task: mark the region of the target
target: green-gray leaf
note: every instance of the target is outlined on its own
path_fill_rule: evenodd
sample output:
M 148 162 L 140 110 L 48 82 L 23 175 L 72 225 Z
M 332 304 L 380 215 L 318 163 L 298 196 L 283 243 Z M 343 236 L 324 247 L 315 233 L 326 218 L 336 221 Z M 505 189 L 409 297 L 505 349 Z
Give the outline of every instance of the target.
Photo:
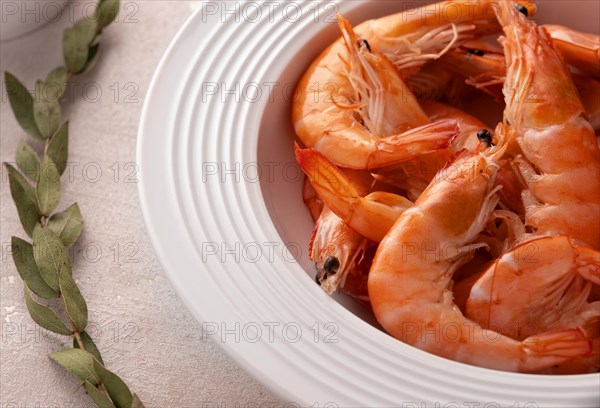
M 96 33 L 97 25 L 96 21 L 88 18 L 83 18 L 75 23 L 74 26 L 65 30 L 63 36 L 63 50 L 65 62 L 69 72 L 76 73 L 80 72 L 88 60 L 89 46 L 93 39 Z
M 61 126 L 52 137 L 48 146 L 47 154 L 55 164 L 60 175 L 63 174 L 67 164 L 68 156 L 68 132 L 69 122 L 67 121 L 62 124 Z
M 59 364 L 72 374 L 83 381 L 87 381 L 96 386 L 100 383 L 100 380 L 94 369 L 93 363 L 94 359 L 91 353 L 77 348 L 71 348 L 49 354 L 50 358 Z
M 71 271 L 71 266 L 67 251 L 59 237 L 48 228 L 43 228 L 38 223 L 33 230 L 33 252 L 34 258 L 43 278 L 50 287 L 57 291 L 60 291 L 59 280 L 59 276 L 61 276 L 61 272 L 64 268 L 69 274 Z
M 12 236 L 11 247 L 12 257 L 18 272 L 27 286 L 37 295 L 44 298 L 57 298 L 60 294 L 49 286 L 42 277 L 33 257 L 33 248 L 31 244 L 17 237 Z
M 65 90 L 67 85 L 67 81 L 68 73 L 65 67 L 58 67 L 51 71 L 48 75 L 45 81 L 46 87 L 50 97 L 54 100 L 59 100 L 63 94 Z
M 47 307 L 34 301 L 31 295 L 31 290 L 24 284 L 24 294 L 26 305 L 32 320 L 40 326 L 55 333 L 63 335 L 72 335 L 71 331 L 66 327 L 64 323 L 53 310 Z
M 16 164 L 23 174 L 31 180 L 35 182 L 37 179 L 39 172 L 40 165 L 37 154 L 29 144 L 22 140 L 17 147 L 16 158 Z
M 44 139 L 35 122 L 33 111 L 33 99 L 31 95 L 18 79 L 8 72 L 5 72 L 6 91 L 15 117 L 22 129 L 32 136 L 40 139 Z
M 59 280 L 60 291 L 61 291 L 68 316 L 78 331 L 83 331 L 87 325 L 88 319 L 88 312 L 86 303 L 80 291 L 69 270 L 63 268 L 60 273 Z
M 52 231 L 56 233 L 67 248 L 71 246 L 77 240 L 83 229 L 83 220 L 77 203 L 74 203 L 62 212 L 56 213 L 50 218 L 47 225 Z
M 43 160 L 36 188 L 36 195 L 39 208 L 42 214 L 48 216 L 55 210 L 60 198 L 60 175 L 56 166 L 50 157 L 46 155 Z
M 7 169 L 9 177 L 9 182 L 11 176 L 20 183 L 25 193 L 28 197 L 37 202 L 37 197 L 36 199 L 35 191 L 34 187 L 23 177 L 21 173 L 16 170 L 13 166 L 7 163 L 4 163 Z
M 133 395 L 127 386 L 118 376 L 107 369 L 97 361 L 94 361 L 94 368 L 96 372 L 107 391 L 110 397 L 115 404 L 117 408 L 130 408 L 133 400 Z
M 99 50 L 100 44 L 95 44 L 97 45 L 90 46 L 88 56 L 86 63 L 79 73 L 84 73 L 90 70 L 94 67 L 97 62 L 99 54 Z
M 60 125 L 61 113 L 60 103 L 57 98 L 52 98 L 53 91 L 42 81 L 37 81 L 35 88 L 35 98 L 33 104 L 33 113 L 36 125 L 44 138 L 48 138 L 54 134 Z
M 131 407 L 132 408 L 145 408 L 142 402 L 138 396 L 134 393 L 133 396 L 133 401 Z
M 80 332 L 80 337 L 83 344 L 85 350 L 92 354 L 101 364 L 104 364 L 99 350 L 95 344 L 92 339 L 86 331 Z M 73 348 L 80 348 L 79 344 L 75 338 L 73 338 Z
M 115 19 L 118 14 L 120 6 L 119 4 L 119 0 L 100 0 L 97 5 L 96 13 L 96 17 L 98 21 L 98 25 L 100 29 L 102 29 L 109 25 Z
M 84 385 L 86 391 L 91 398 L 97 406 L 99 408 L 115 408 L 115 406 L 110 400 L 110 399 L 97 389 L 94 385 L 89 382 L 85 382 Z
M 34 189 L 16 169 L 7 163 L 5 163 L 8 173 L 11 194 L 16 206 L 20 221 L 26 233 L 30 238 L 37 222 L 39 222 L 41 215 L 38 207 Z

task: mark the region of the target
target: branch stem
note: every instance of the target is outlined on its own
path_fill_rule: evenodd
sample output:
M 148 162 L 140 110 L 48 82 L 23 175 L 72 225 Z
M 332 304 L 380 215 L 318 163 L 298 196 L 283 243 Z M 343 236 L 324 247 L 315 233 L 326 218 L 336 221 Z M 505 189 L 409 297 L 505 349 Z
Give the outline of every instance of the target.
M 73 333 L 73 335 L 76 340 L 78 344 L 80 349 L 85 350 L 85 348 L 82 339 L 81 340 L 80 332 L 76 330 L 74 330 Z
M 52 136 L 50 136 L 45 139 L 44 152 L 44 156 L 46 156 L 49 146 Z

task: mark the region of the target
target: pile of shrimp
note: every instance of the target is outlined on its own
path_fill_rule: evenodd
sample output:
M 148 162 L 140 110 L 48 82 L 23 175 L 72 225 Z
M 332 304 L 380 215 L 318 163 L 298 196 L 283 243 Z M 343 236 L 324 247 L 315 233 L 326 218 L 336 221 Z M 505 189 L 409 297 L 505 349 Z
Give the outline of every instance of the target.
M 303 199 L 315 222 L 309 253 L 317 268 L 316 282 L 328 293 L 340 290 L 369 305 L 384 331 L 412 346 L 455 361 L 503 371 L 550 374 L 594 373 L 600 370 L 600 156 L 598 136 L 600 122 L 600 37 L 555 25 L 535 24 L 536 3 L 522 0 L 448 0 L 418 11 L 410 10 L 353 26 L 341 16 L 337 17 L 342 36 L 313 61 L 297 87 L 291 116 L 299 142 L 294 146 L 297 160 L 306 175 Z M 481 119 L 468 112 L 479 112 Z

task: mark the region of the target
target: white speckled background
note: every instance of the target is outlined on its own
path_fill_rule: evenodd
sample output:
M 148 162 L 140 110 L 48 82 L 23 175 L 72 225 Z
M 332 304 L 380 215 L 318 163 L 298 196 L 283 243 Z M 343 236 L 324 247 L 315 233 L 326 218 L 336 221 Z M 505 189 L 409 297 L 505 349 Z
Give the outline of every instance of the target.
M 107 366 L 123 377 L 148 407 L 211 407 L 280 406 L 283 402 L 243 371 L 213 341 L 202 341 L 200 324 L 194 320 L 177 297 L 158 263 L 147 235 L 139 207 L 135 169 L 135 151 L 137 128 L 143 101 L 153 73 L 162 54 L 177 31 L 196 5 L 190 1 L 123 1 L 119 21 L 103 33 L 100 60 L 92 72 L 75 78 L 63 107 L 63 117 L 70 120 L 70 166 L 63 177 L 63 188 L 59 210 L 77 200 L 85 220 L 85 229 L 73 252 L 74 275 L 87 301 L 90 314 L 89 330 L 100 349 Z M 21 280 L 10 257 L 10 236 L 15 235 L 26 239 L 12 201 L 4 168 L 2 167 L 0 231 L 1 252 L 0 293 L 0 320 L 2 324 L 0 344 L 0 404 L 2 408 L 93 407 L 93 403 L 78 386 L 78 382 L 45 356 L 49 353 L 70 345 L 70 339 L 41 330 L 32 322 L 24 305 Z M 59 20 L 23 37 L 0 43 L 0 70 L 12 72 L 31 89 L 35 81 L 63 62 L 60 45 L 63 29 L 89 9 L 89 1 L 73 1 Z M 13 161 L 17 144 L 27 136 L 16 123 L 5 94 L 3 73 L 0 128 L 2 161 Z

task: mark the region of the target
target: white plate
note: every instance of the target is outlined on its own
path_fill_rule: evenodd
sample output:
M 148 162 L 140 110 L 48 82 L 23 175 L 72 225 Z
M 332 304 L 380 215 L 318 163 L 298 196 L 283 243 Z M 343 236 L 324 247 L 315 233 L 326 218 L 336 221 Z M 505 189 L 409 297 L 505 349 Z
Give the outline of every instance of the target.
M 338 35 L 333 12 L 340 11 L 354 23 L 396 11 L 406 6 L 400 1 L 350 1 L 341 3 L 305 1 L 285 2 L 241 2 L 236 16 L 226 11 L 234 9 L 235 2 L 208 2 L 186 22 L 163 57 L 152 82 L 142 114 L 138 144 L 138 158 L 141 168 L 140 194 L 143 212 L 154 247 L 176 290 L 195 317 L 203 322 L 206 337 L 216 339 L 247 370 L 283 397 L 306 406 L 395 406 L 426 403 L 430 405 L 476 401 L 511 406 L 599 406 L 600 375 L 554 377 L 506 373 L 473 367 L 436 357 L 397 341 L 368 323 L 369 314 L 344 298 L 345 307 L 321 291 L 306 271 L 312 269 L 306 253 L 312 223 L 301 199 L 301 179 L 293 159 L 289 96 L 295 83 L 312 59 Z M 238 86 L 238 97 L 226 94 Z M 256 21 L 259 6 L 262 19 Z

